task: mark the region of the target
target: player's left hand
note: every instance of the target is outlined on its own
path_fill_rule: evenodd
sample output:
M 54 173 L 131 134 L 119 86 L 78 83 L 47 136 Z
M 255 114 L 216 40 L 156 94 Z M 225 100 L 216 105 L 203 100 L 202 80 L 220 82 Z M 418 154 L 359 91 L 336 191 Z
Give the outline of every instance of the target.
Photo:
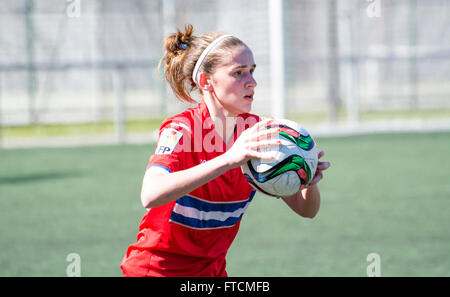
M 308 186 L 316 184 L 321 180 L 323 179 L 323 171 L 329 168 L 330 166 L 330 162 L 327 161 L 323 162 L 319 161 L 317 167 L 316 172 L 313 178 L 309 184 L 308 185 Z M 318 154 L 318 159 L 319 159 L 324 156 L 325 153 L 321 150 Z

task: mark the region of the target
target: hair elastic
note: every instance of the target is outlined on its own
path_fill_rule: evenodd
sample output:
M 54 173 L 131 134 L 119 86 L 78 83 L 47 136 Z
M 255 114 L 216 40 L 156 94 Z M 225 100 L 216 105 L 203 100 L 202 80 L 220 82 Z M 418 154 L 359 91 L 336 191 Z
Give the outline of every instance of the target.
M 186 50 L 187 48 L 187 44 L 183 43 L 180 42 L 178 45 L 181 49 Z
M 209 53 L 210 52 L 223 40 L 228 37 L 232 37 L 232 35 L 222 35 L 209 44 L 202 53 L 196 63 L 194 69 L 192 76 L 193 81 L 196 83 L 197 83 L 197 75 L 200 68 L 204 60 Z

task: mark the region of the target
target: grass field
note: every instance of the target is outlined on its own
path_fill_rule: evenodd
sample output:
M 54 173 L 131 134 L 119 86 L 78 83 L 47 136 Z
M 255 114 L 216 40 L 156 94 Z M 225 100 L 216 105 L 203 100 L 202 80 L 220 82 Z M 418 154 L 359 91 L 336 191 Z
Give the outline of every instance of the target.
M 384 134 L 335 138 L 318 138 L 317 143 L 326 153 L 324 158 L 332 163 L 320 185 L 322 196 L 321 210 L 314 220 L 297 217 L 282 201 L 257 194 L 243 218 L 240 231 L 228 254 L 228 272 L 230 276 L 366 276 L 367 254 L 376 253 L 381 257 L 381 276 L 450 276 L 450 217 L 450 182 L 449 175 L 450 133 L 410 134 Z M 136 240 L 138 224 L 145 211 L 139 203 L 140 184 L 147 161 L 155 145 L 128 145 L 118 146 L 0 150 L 0 276 L 66 276 L 66 256 L 74 251 L 81 256 L 81 276 L 121 276 L 119 265 L 128 245 Z

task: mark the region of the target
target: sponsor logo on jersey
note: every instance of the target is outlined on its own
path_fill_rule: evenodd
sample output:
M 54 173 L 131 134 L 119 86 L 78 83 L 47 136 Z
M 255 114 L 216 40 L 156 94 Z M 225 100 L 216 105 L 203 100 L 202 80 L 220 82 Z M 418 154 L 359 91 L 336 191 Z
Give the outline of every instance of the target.
M 171 154 L 174 150 L 183 135 L 183 133 L 172 128 L 167 128 L 162 131 L 162 132 L 160 136 L 156 150 L 155 154 Z

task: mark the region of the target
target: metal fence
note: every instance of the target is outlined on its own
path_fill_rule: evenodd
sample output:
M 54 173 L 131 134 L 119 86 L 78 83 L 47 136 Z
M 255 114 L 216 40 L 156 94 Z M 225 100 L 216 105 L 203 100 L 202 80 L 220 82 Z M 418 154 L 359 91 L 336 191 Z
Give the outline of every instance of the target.
M 187 107 L 174 98 L 156 70 L 158 60 L 162 55 L 162 38 L 188 23 L 193 24 L 197 35 L 212 30 L 226 31 L 239 37 L 247 43 L 253 51 L 258 68 L 255 74 L 258 84 L 254 112 L 264 115 L 271 114 L 271 80 L 270 45 L 271 39 L 269 14 L 270 0 L 136 0 L 132 1 L 110 0 L 21 0 L 3 0 L 0 6 L 0 122 L 2 126 L 56 123 L 98 122 L 108 120 L 123 122 L 127 119 L 141 119 L 170 115 Z M 327 121 L 337 122 L 336 113 L 340 108 L 347 111 L 347 120 L 358 123 L 360 112 L 366 110 L 450 109 L 450 0 L 345 0 L 281 0 L 284 68 L 284 89 L 287 117 L 297 112 L 324 111 L 328 114 Z

